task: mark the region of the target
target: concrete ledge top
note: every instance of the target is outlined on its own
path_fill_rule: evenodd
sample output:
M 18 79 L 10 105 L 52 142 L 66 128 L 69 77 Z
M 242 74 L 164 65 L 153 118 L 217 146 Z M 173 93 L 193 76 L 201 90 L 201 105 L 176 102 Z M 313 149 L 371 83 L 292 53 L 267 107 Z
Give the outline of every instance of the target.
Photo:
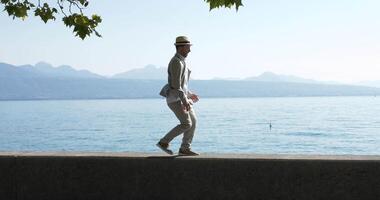
M 172 155 L 172 156 L 162 153 L 151 153 L 143 152 L 145 153 L 135 152 L 68 152 L 64 151 L 60 152 L 4 152 L 0 151 L 0 157 L 107 157 L 111 158 L 115 157 L 124 158 L 165 158 L 188 159 L 246 159 L 269 160 L 344 160 L 350 161 L 355 160 L 361 161 L 365 160 L 369 160 L 380 161 L 380 155 L 308 155 L 286 154 L 226 154 L 208 153 L 204 153 L 199 156 L 184 156 Z

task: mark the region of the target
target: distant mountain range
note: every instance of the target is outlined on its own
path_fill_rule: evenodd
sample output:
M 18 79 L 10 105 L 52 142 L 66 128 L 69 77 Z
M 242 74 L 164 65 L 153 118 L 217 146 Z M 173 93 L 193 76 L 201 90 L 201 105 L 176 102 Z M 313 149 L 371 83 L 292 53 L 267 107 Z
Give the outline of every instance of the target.
M 132 70 L 122 73 L 117 74 L 113 76 L 112 77 L 112 78 L 123 79 L 140 79 L 159 80 L 166 80 L 167 78 L 167 68 L 162 67 L 160 68 L 155 67 L 157 66 L 152 65 L 148 65 L 143 68 L 132 69 Z
M 39 77 L 62 78 L 104 78 L 103 76 L 93 73 L 87 70 L 76 70 L 70 66 L 66 65 L 63 65 L 56 67 L 44 62 L 40 62 L 35 65 L 23 65 L 18 67 L 8 64 L 4 63 L 0 63 L 0 77 L 5 76 L 7 77 L 12 76 L 16 78 L 19 77 Z
M 372 87 L 376 87 L 380 88 L 380 80 L 375 81 L 377 80 L 373 81 L 362 81 L 355 84 L 356 85 L 367 86 Z
M 63 65 L 55 67 L 48 63 L 44 62 L 39 62 L 33 66 L 34 65 L 27 65 L 15 66 L 10 64 L 4 63 L 0 63 L 0 76 L 30 77 L 34 77 L 67 78 L 107 78 L 107 77 L 93 73 L 87 70 L 77 70 L 72 67 L 68 65 Z M 159 68 L 153 65 L 148 65 L 143 68 L 139 68 L 133 69 L 123 73 L 116 74 L 109 78 L 116 79 L 135 79 L 142 80 L 140 79 L 153 80 L 167 80 L 167 69 L 163 67 Z
M 249 77 L 244 80 L 260 81 L 277 82 L 286 82 L 305 83 L 319 83 L 321 82 L 310 79 L 307 79 L 301 78 L 294 76 L 282 75 L 278 75 L 274 73 L 270 72 L 265 72 L 260 75 L 255 77 Z
M 6 63 L 0 63 L 0 100 L 47 99 L 97 99 L 120 98 L 159 98 L 158 92 L 165 83 L 167 78 L 166 68 L 159 68 L 152 65 L 118 74 L 108 78 L 91 72 L 86 70 L 76 70 L 70 66 L 64 65 L 58 67 L 54 67 L 44 61 L 33 65 L 14 66 Z M 380 88 L 360 86 L 329 84 L 325 83 L 293 76 L 285 76 L 267 72 L 259 76 L 247 78 L 242 80 L 192 80 L 189 87 L 203 97 L 268 97 L 291 96 L 339 96 L 380 95 Z

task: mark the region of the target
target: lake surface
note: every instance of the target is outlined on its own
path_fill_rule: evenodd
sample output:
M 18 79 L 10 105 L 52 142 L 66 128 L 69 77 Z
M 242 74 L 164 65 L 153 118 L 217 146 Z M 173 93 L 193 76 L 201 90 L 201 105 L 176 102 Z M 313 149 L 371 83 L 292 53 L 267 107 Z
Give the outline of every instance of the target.
M 264 153 L 272 154 L 276 153 L 297 154 L 333 154 L 380 155 L 380 97 L 292 97 L 270 98 L 215 98 L 201 99 L 195 106 L 198 119 L 197 128 L 192 147 L 195 151 L 211 153 Z M 0 151 L 95 151 L 118 152 L 128 151 L 137 152 L 159 152 L 155 144 L 163 135 L 178 123 L 163 99 L 130 99 L 126 100 L 59 100 L 37 101 L 0 101 Z M 173 140 L 171 148 L 175 151 L 180 147 L 181 136 Z M 271 130 L 269 124 L 273 124 Z

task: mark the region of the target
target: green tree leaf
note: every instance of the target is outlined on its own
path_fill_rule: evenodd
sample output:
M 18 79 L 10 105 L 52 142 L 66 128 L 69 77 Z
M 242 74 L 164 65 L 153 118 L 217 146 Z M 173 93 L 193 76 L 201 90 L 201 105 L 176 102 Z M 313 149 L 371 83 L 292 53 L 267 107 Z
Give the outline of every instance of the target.
M 27 17 L 29 12 L 34 13 L 34 16 L 38 16 L 45 24 L 50 20 L 55 20 L 58 13 L 58 7 L 60 11 L 59 13 L 63 14 L 62 20 L 64 24 L 68 27 L 73 29 L 74 34 L 79 37 L 83 40 L 84 39 L 94 33 L 98 37 L 102 37 L 96 30 L 96 28 L 102 21 L 101 17 L 95 14 L 90 17 L 83 14 L 82 9 L 89 5 L 89 0 L 59 0 L 55 1 L 57 8 L 53 7 L 51 2 L 47 3 L 46 4 L 47 0 L 30 0 L 36 2 L 35 5 L 27 0 L 0 0 L 0 4 L 4 5 L 4 11 L 6 11 L 10 17 L 19 18 L 23 20 Z M 210 5 L 210 10 L 217 8 L 223 7 L 230 8 L 235 6 L 236 10 L 241 6 L 243 6 L 241 0 L 203 0 Z M 77 10 L 72 13 L 72 8 Z M 41 2 L 43 2 L 45 1 L 41 7 Z
M 241 0 L 203 0 L 208 3 L 209 3 L 210 7 L 210 12 L 212 9 L 224 7 L 228 8 L 232 8 L 230 7 L 235 6 L 235 9 L 238 10 L 240 6 L 244 6 L 243 5 Z

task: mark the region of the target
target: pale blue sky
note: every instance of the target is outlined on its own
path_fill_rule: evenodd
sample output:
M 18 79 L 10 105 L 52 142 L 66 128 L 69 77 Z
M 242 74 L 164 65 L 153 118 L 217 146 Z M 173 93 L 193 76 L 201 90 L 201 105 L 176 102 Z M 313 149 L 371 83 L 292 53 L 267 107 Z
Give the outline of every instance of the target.
M 74 37 L 70 30 L 58 19 L 46 25 L 32 17 L 23 21 L 7 17 L 5 12 L 0 13 L 1 35 L 0 61 L 18 65 L 25 64 L 34 64 L 39 61 L 45 61 L 55 65 L 67 64 L 79 69 L 86 69 L 104 75 L 111 75 L 150 64 L 166 66 L 175 50 L 173 45 L 176 35 L 187 35 L 194 44 L 188 58 L 189 65 L 193 72 L 192 76 L 196 79 L 207 79 L 215 77 L 241 77 L 254 76 L 266 71 L 270 71 L 281 74 L 293 75 L 320 80 L 330 80 L 348 82 L 367 80 L 380 80 L 380 0 L 316 0 L 312 1 L 298 0 L 243 0 L 244 6 L 237 12 L 233 9 L 220 9 L 209 12 L 208 5 L 201 0 L 164 0 L 160 1 L 144 0 L 115 0 L 111 1 L 92 1 L 86 12 L 101 14 L 103 22 L 98 29 L 104 38 L 93 37 L 84 41 Z

